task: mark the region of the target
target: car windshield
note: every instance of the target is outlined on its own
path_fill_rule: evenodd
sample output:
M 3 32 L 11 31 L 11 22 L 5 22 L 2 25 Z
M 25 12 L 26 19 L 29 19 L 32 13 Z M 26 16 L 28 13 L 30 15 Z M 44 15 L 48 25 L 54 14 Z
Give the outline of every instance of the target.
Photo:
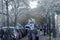
M 13 32 L 15 30 L 13 28 L 9 28 L 11 29 L 9 30 Z
M 27 25 L 26 28 L 29 28 Z

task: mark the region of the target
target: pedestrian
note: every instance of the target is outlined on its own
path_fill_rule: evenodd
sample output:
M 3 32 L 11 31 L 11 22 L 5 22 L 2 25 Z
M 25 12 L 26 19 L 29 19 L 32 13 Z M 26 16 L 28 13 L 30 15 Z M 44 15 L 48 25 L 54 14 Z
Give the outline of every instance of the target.
M 40 36 L 43 35 L 43 31 L 44 30 L 40 29 Z
M 33 40 L 32 35 L 31 29 L 30 31 L 29 29 L 28 36 L 28 40 Z
M 0 39 L 3 40 L 4 30 L 2 29 L 0 29 Z
M 34 37 L 33 35 L 33 40 L 39 40 L 38 33 L 37 29 L 35 28 L 33 33 Z
M 44 32 L 44 37 L 46 34 L 46 26 L 44 24 L 43 28 Z

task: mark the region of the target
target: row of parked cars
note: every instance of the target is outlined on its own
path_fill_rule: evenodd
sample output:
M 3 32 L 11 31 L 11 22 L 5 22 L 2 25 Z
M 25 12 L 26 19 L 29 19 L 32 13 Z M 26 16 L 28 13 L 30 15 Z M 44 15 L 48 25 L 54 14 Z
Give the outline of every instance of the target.
M 3 35 L 3 39 L 5 40 L 9 40 L 9 37 L 11 39 L 18 40 L 19 38 L 19 40 L 25 36 L 27 35 L 27 30 L 22 27 L 24 26 L 17 26 L 17 28 L 11 26 L 11 28 L 10 26 L 8 31 L 8 27 L 2 27 L 3 32 L 4 31 Z M 1 32 L 0 34 L 1 36 Z
M 4 31 L 3 38 L 4 39 L 6 40 L 7 38 L 7 40 L 12 39 L 16 39 L 17 40 L 22 38 L 28 34 L 30 30 L 34 30 L 35 26 L 35 20 L 31 18 L 31 20 L 30 18 L 28 22 L 25 26 L 24 28 L 21 24 L 17 23 L 17 26 L 16 27 L 12 26 L 9 26 L 9 30 L 7 26 L 6 27 L 2 27 L 3 31 Z

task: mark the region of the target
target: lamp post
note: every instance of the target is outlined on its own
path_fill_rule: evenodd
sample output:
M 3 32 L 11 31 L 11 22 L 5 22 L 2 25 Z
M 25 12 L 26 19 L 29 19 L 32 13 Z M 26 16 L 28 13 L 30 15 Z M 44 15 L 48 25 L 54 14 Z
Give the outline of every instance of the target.
M 3 0 L 2 1 L 2 24 L 1 29 L 3 25 Z
M 50 10 L 49 8 L 46 15 L 47 21 L 47 33 L 49 36 L 49 40 L 51 40 L 51 17 L 50 13 L 51 15 Z
M 9 18 L 8 7 L 8 0 L 6 0 L 6 4 L 7 16 L 7 26 L 9 30 Z
M 16 0 L 14 0 L 14 9 L 15 7 L 14 14 L 15 17 L 14 22 L 14 26 L 16 30 L 17 20 L 17 16 L 18 12 L 17 11 L 17 7 Z

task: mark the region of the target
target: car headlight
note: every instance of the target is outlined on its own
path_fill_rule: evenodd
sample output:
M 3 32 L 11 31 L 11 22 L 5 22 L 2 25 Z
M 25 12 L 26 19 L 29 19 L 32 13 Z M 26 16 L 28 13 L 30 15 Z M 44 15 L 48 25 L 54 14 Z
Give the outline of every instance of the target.
M 17 37 L 16 33 L 15 35 L 14 33 L 15 39 Z

